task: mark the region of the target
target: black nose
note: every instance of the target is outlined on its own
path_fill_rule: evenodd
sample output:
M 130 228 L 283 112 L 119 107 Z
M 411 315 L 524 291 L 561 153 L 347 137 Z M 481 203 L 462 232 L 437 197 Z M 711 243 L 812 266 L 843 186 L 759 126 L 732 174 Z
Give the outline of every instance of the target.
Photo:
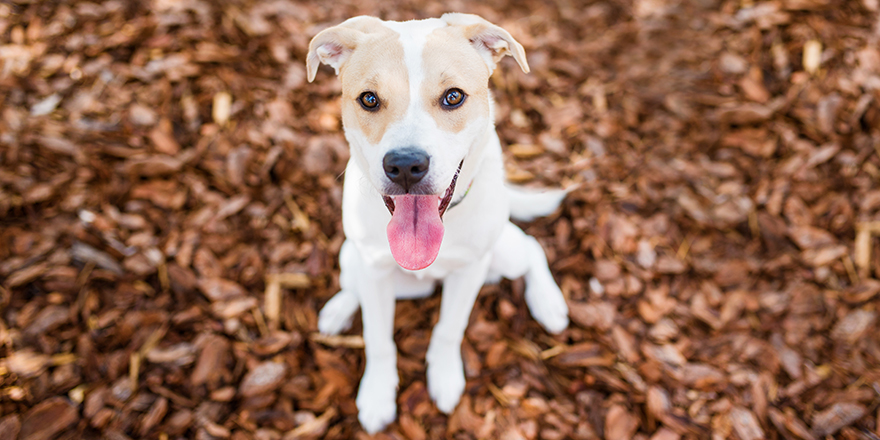
M 408 192 L 410 188 L 421 180 L 428 173 L 430 160 L 428 155 L 423 151 L 419 149 L 411 147 L 407 147 L 390 151 L 383 157 L 383 166 L 386 176 L 393 182 L 401 186 L 404 190 Z

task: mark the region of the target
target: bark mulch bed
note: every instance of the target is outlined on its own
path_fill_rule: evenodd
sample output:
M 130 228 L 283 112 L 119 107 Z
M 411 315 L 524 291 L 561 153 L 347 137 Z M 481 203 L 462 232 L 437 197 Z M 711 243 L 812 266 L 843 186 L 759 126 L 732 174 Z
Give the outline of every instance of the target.
M 478 13 L 508 29 L 525 46 L 533 72 L 526 76 L 508 59 L 492 77 L 510 179 L 533 187 L 580 185 L 557 214 L 522 226 L 545 245 L 553 272 L 571 305 L 572 326 L 558 338 L 547 335 L 527 314 L 521 280 L 483 288 L 463 348 L 468 385 L 461 404 L 451 417 L 438 413 L 426 393 L 424 357 L 440 297 L 398 303 L 396 327 L 400 369 L 399 420 L 376 438 L 535 439 L 877 439 L 880 434 L 880 336 L 877 305 L 880 291 L 880 33 L 879 0 L 617 0 L 576 2 L 510 1 L 429 3 L 364 0 L 339 2 L 160 0 L 143 2 L 13 1 L 0 6 L 0 439 L 223 439 L 366 438 L 356 420 L 354 398 L 363 367 L 359 320 L 346 336 L 329 338 L 316 335 L 316 311 L 338 288 L 337 254 L 343 239 L 340 217 L 341 175 L 349 153 L 339 124 L 339 82 L 325 67 L 314 85 L 305 82 L 304 57 L 311 35 L 359 13 L 391 19 L 425 18 L 450 10 Z

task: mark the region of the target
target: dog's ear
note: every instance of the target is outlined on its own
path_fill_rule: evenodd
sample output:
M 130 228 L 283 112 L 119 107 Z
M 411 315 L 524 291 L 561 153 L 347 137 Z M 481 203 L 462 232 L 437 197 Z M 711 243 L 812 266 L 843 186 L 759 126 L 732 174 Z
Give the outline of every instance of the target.
M 497 64 L 504 56 L 511 55 L 526 74 L 530 71 L 523 47 L 504 29 L 476 15 L 459 13 L 445 13 L 440 18 L 451 26 L 462 26 L 466 37 L 485 60 L 491 73 Z
M 308 82 L 313 82 L 319 66 L 322 63 L 333 67 L 337 75 L 343 65 L 357 46 L 369 25 L 381 21 L 373 17 L 360 16 L 349 19 L 339 25 L 328 28 L 317 34 L 310 42 L 306 65 Z

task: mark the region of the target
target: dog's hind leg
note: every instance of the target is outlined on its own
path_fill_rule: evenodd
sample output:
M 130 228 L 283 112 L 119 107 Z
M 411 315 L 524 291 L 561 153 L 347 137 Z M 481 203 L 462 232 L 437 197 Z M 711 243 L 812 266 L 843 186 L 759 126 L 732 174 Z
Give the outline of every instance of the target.
M 354 259 L 359 258 L 353 245 L 345 241 L 340 250 L 340 284 L 341 290 L 324 305 L 319 314 L 318 323 L 318 328 L 321 333 L 327 335 L 336 335 L 350 328 L 353 319 L 360 306 L 358 298 L 355 290 L 356 286 L 355 273 L 357 263 Z
M 531 314 L 549 333 L 560 333 L 569 325 L 568 308 L 562 293 L 556 284 L 549 269 L 544 251 L 535 238 L 527 235 L 518 227 L 511 223 L 507 223 L 492 252 L 492 263 L 490 267 L 490 273 L 500 274 L 506 278 L 513 279 L 525 275 L 525 299 Z
M 320 311 L 318 319 L 318 328 L 319 332 L 325 335 L 336 335 L 342 333 L 350 328 L 355 314 L 359 308 L 359 304 L 357 296 L 353 291 L 347 290 L 341 290 L 330 299 Z

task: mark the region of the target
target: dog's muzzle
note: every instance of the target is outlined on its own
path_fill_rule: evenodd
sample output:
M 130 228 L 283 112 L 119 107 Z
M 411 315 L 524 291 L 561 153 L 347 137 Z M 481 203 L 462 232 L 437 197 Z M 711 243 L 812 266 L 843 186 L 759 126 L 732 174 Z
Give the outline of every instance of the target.
M 458 166 L 450 184 L 440 201 L 438 209 L 441 218 L 449 207 L 456 187 L 457 180 L 463 165 L 463 159 Z M 394 214 L 395 206 L 393 197 L 388 195 L 384 195 L 383 200 L 387 208 L 392 215 Z

